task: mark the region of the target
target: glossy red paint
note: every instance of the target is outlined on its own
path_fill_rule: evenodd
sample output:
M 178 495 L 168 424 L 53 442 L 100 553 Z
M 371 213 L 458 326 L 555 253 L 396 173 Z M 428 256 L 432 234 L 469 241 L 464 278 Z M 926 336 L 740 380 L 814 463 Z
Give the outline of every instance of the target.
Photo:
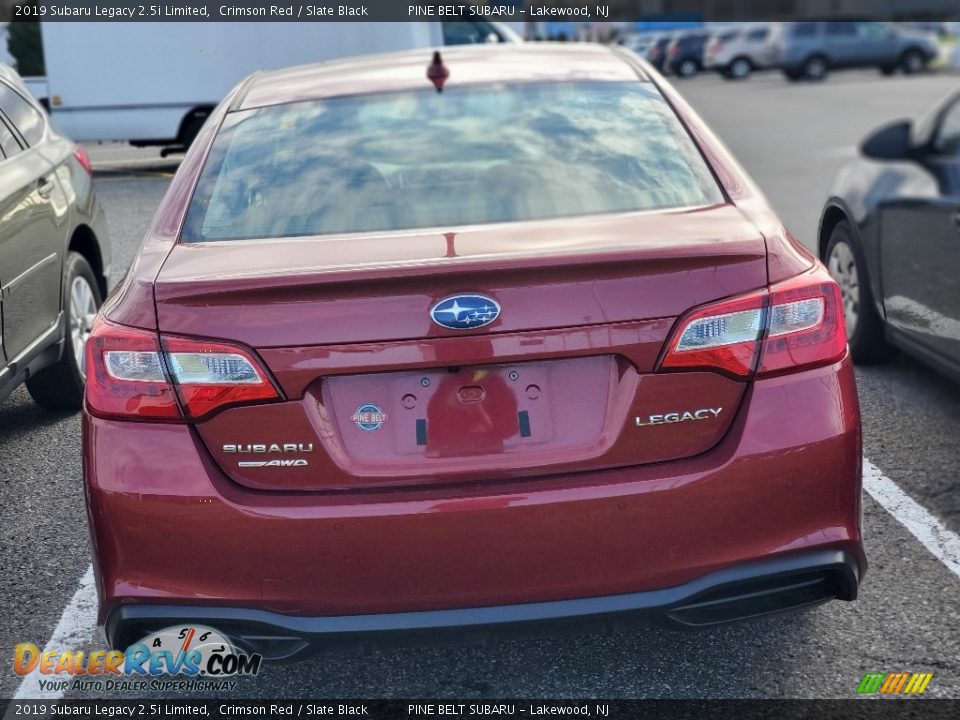
M 84 412 L 84 467 L 101 596 L 100 620 L 122 604 L 170 604 L 267 609 L 300 616 L 406 612 L 593 597 L 671 587 L 733 565 L 827 548 L 849 552 L 860 576 L 865 568 L 860 531 L 860 416 L 850 361 L 834 353 L 801 370 L 778 364 L 775 376 L 756 377 L 751 358 L 738 378 L 710 367 L 662 366 L 667 344 L 693 309 L 753 292 L 765 302 L 776 283 L 820 275 L 816 261 L 791 238 L 742 169 L 673 88 L 634 56 L 605 48 L 544 46 L 449 48 L 442 57 L 451 70 L 445 93 L 461 83 L 632 80 L 656 83 L 694 138 L 718 180 L 726 202 L 709 207 L 374 234 L 183 244 L 177 242 L 186 207 L 211 142 L 228 111 L 283 102 L 423 86 L 425 56 L 417 52 L 261 74 L 233 91 L 209 119 L 181 166 L 129 273 L 102 311 L 106 320 L 150 334 L 152 347 L 169 348 L 172 339 L 239 348 L 264 374 L 278 396 L 214 411 L 191 423 L 131 422 Z M 488 326 L 465 332 L 431 323 L 429 308 L 456 293 L 481 293 L 509 309 Z M 372 417 L 384 423 L 374 431 L 359 426 Z
M 745 391 L 745 385 L 714 373 L 638 374 L 627 361 L 609 355 L 496 366 L 474 365 L 453 373 L 443 370 L 330 377 L 309 387 L 300 400 L 268 406 L 230 409 L 196 426 L 196 431 L 223 472 L 239 484 L 256 489 L 354 491 L 376 488 L 458 484 L 641 465 L 697 455 L 716 445 L 731 425 Z M 247 445 L 264 442 L 277 433 L 264 428 L 283 428 L 284 441 L 298 445 L 313 444 L 313 450 L 276 453 L 271 458 L 308 459 L 308 466 L 285 468 L 281 475 L 269 467 L 238 467 L 238 455 L 223 450 L 224 445 Z M 374 433 L 359 430 L 353 425 L 352 413 L 373 396 L 386 416 L 384 427 Z M 695 421 L 636 426 L 636 417 L 644 420 L 688 408 L 701 408 L 705 397 L 717 412 Z M 463 402 L 458 391 L 475 386 L 483 388 L 487 394 L 480 403 Z M 518 411 L 526 412 L 532 436 L 524 438 L 518 423 Z M 425 444 L 417 445 L 416 421 L 424 421 Z M 423 379 L 435 381 L 423 388 Z
M 675 317 L 692 306 L 764 286 L 766 279 L 766 257 L 763 237 L 736 207 L 726 205 L 710 208 L 465 227 L 457 231 L 455 257 L 447 257 L 447 242 L 442 232 L 420 230 L 378 235 L 330 235 L 320 239 L 296 238 L 174 245 L 155 280 L 156 314 L 163 332 L 233 340 L 257 348 L 304 346 L 498 334 L 504 332 L 566 328 Z M 449 294 L 480 289 L 512 309 L 491 325 L 468 333 L 438 327 L 422 309 Z
M 709 452 L 671 463 L 520 479 L 497 479 L 467 486 L 331 494 L 258 492 L 227 479 L 188 426 L 154 425 L 84 418 L 85 463 L 91 522 L 101 581 L 100 620 L 120 603 L 170 602 L 263 608 L 303 615 L 393 612 L 595 596 L 672 586 L 730 564 L 827 547 L 848 549 L 864 564 L 860 530 L 860 440 L 858 408 L 851 363 L 846 357 L 841 363 L 803 373 L 757 381 L 726 437 Z

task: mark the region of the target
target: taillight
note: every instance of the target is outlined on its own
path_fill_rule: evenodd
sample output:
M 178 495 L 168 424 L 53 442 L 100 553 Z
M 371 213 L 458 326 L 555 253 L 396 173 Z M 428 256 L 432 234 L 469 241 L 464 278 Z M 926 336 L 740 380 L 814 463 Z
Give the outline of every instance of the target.
M 153 332 L 119 326 L 98 318 L 86 343 L 85 350 L 86 385 L 85 390 L 86 405 L 90 412 L 98 416 L 160 421 L 180 420 L 182 416 L 172 387 L 168 381 L 162 365 L 157 335 Z
M 661 363 L 661 368 L 711 368 L 721 370 L 738 377 L 746 377 L 754 371 L 757 349 L 757 342 L 763 330 L 766 316 L 766 290 L 697 309 L 687 315 L 668 345 L 669 349 Z
M 155 332 L 121 326 L 99 319 L 86 343 L 86 406 L 96 416 L 149 421 L 180 421 L 184 419 L 198 420 L 226 406 L 279 399 L 280 395 L 252 353 L 241 347 L 217 342 L 165 336 L 160 340 Z
M 846 347 L 846 336 L 839 288 L 820 267 L 810 272 L 766 289 L 696 309 L 683 318 L 672 335 L 659 367 L 663 369 L 712 369 L 743 379 L 753 374 L 770 375 L 828 364 L 842 358 Z
M 91 162 L 88 154 L 82 146 L 78 145 L 74 147 L 73 154 L 75 158 L 89 176 L 93 177 L 93 171 Z
M 188 416 L 197 419 L 227 405 L 242 404 L 279 398 L 279 394 L 254 357 L 246 350 L 237 346 L 191 339 L 165 336 L 162 341 L 168 368 Z
M 771 286 L 769 328 L 761 353 L 758 375 L 768 375 L 832 363 L 844 356 L 847 341 L 840 287 L 821 270 Z

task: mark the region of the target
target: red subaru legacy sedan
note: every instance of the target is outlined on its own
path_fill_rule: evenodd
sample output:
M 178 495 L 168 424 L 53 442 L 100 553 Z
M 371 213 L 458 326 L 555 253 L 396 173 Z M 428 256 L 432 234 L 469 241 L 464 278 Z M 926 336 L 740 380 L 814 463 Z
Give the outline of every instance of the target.
M 701 626 L 856 596 L 865 565 L 860 526 L 861 447 L 858 404 L 838 288 L 818 262 L 791 238 L 746 175 L 680 96 L 635 55 L 606 47 L 540 46 L 451 48 L 427 76 L 429 52 L 377 56 L 252 75 L 214 111 L 180 167 L 126 278 L 106 303 L 88 343 L 84 439 L 85 477 L 100 593 L 100 620 L 115 647 L 177 622 L 203 622 L 269 657 L 293 654 L 312 642 L 422 631 L 463 633 L 495 627 L 647 613 L 681 626 Z

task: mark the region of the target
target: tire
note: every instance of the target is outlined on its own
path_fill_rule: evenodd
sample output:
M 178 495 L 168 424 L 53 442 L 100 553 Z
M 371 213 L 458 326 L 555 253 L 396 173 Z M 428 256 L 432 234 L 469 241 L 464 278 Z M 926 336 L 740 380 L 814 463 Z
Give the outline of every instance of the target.
M 208 111 L 202 111 L 194 110 L 184 122 L 177 141 L 186 149 L 188 149 L 202 128 L 207 118 L 211 113 Z
M 801 73 L 805 79 L 815 81 L 820 81 L 825 79 L 829 73 L 829 66 L 826 58 L 821 55 L 813 55 L 804 62 L 802 66 Z
M 908 49 L 902 56 L 900 60 L 900 66 L 904 74 L 911 75 L 922 72 L 926 67 L 927 61 L 923 54 L 919 51 L 915 49 Z
M 801 80 L 802 76 L 801 72 L 794 70 L 783 70 L 783 73 L 786 79 L 791 82 L 797 82 Z
M 856 241 L 850 223 L 841 220 L 832 230 L 823 260 L 833 278 L 840 284 L 843 300 L 848 342 L 853 360 L 858 364 L 868 364 L 880 362 L 892 356 L 892 349 L 885 340 L 883 321 L 877 312 L 867 274 L 866 265 L 862 250 Z
M 894 75 L 897 70 L 897 66 L 891 66 L 881 66 L 880 69 L 881 74 L 885 76 L 890 76 Z
M 70 251 L 67 255 L 64 265 L 62 298 L 66 327 L 63 353 L 60 361 L 29 378 L 26 383 L 27 388 L 36 403 L 46 409 L 60 411 L 76 411 L 82 407 L 84 384 L 82 348 L 102 299 L 96 278 L 89 264 L 81 254 Z
M 727 67 L 727 77 L 734 80 L 742 80 L 748 78 L 752 72 L 753 68 L 752 64 L 748 58 L 742 57 L 737 57 L 730 62 Z
M 680 61 L 676 66 L 676 74 L 682 78 L 689 78 L 695 76 L 699 69 L 695 60 L 687 58 Z

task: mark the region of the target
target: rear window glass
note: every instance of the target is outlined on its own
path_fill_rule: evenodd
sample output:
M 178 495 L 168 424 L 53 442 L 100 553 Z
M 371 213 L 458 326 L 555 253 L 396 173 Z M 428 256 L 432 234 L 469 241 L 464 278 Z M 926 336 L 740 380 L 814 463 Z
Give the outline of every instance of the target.
M 809 22 L 800 22 L 793 25 L 791 31 L 791 35 L 794 37 L 811 37 L 816 35 L 818 28 L 817 23 Z
M 34 145 L 42 139 L 43 133 L 43 115 L 15 91 L 0 83 L 0 107 L 30 146 Z
M 557 83 L 477 86 L 369 95 L 279 105 L 229 114 L 212 148 L 190 206 L 181 239 L 186 242 L 382 231 L 517 221 L 711 204 L 724 200 L 703 158 L 668 104 L 652 86 L 639 82 L 625 83 Z
M 826 23 L 826 34 L 832 36 L 854 36 L 857 31 L 857 25 L 852 22 L 845 22 L 834 21 Z
M 0 159 L 8 158 L 20 152 L 21 148 L 17 140 L 12 132 L 4 121 L 0 118 Z

